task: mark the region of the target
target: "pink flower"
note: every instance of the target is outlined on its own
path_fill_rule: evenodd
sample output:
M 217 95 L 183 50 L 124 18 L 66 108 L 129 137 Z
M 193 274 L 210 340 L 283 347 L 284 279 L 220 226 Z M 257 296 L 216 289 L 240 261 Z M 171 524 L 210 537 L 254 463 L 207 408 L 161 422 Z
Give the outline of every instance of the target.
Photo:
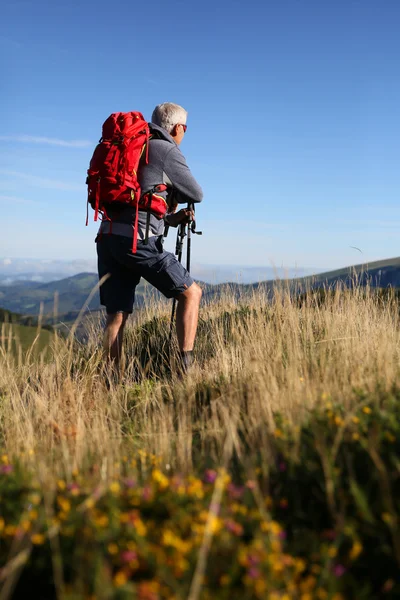
M 240 499 L 243 495 L 245 487 L 241 486 L 236 486 L 235 484 L 231 483 L 228 486 L 228 492 L 231 498 L 236 499 Z
M 128 550 L 121 553 L 121 558 L 122 562 L 128 563 L 132 561 L 137 559 L 137 553 L 134 551 Z
M 207 483 L 214 483 L 217 477 L 217 475 L 216 471 L 209 469 L 207 470 L 206 471 L 204 477 L 204 482 Z
M 127 488 L 131 488 L 135 487 L 136 483 L 134 479 L 130 478 L 126 478 L 124 482 L 124 483 Z
M 346 568 L 342 565 L 340 564 L 336 564 L 333 569 L 333 572 L 336 577 L 340 578 L 346 572 Z
M 0 473 L 4 474 L 8 474 L 12 472 L 13 470 L 13 466 L 9 464 L 4 465 L 0 466 Z
M 247 575 L 252 579 L 256 579 L 260 577 L 260 572 L 258 568 L 253 567 L 248 570 Z

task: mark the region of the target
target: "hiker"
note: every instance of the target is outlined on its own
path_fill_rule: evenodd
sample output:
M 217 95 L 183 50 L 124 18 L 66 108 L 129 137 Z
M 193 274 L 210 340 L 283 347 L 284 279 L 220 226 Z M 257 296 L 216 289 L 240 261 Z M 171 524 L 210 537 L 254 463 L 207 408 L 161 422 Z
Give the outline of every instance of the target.
M 202 200 L 203 192 L 191 173 L 179 148 L 187 130 L 187 111 L 180 106 L 172 103 L 162 103 L 154 109 L 149 127 L 151 136 L 146 151 L 140 160 L 137 177 L 143 197 L 148 191 L 153 201 L 167 202 L 171 212 L 161 219 L 151 211 L 139 210 L 136 217 L 136 208 L 130 205 L 113 202 L 103 208 L 106 215 L 102 222 L 96 239 L 97 245 L 99 279 L 108 274 L 109 278 L 100 286 L 100 302 L 106 307 L 107 318 L 103 344 L 106 354 L 118 370 L 121 355 L 124 329 L 128 316 L 132 313 L 136 286 L 142 277 L 159 290 L 165 297 L 177 299 L 176 329 L 181 361 L 180 369 L 185 373 L 192 362 L 192 356 L 197 327 L 199 307 L 202 291 L 176 257 L 163 249 L 163 237 L 165 225 L 176 227 L 182 223 L 190 222 L 194 218 L 193 211 L 187 208 L 173 212 L 179 204 L 197 203 Z M 132 249 L 132 238 L 136 218 L 137 227 L 135 234 L 137 241 Z

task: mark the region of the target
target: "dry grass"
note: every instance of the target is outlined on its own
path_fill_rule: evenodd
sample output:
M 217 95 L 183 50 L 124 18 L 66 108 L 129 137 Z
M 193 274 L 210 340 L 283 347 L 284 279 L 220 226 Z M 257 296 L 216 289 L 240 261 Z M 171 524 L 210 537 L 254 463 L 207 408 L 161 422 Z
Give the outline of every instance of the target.
M 299 423 L 310 409 L 329 396 L 351 409 L 355 390 L 372 391 L 378 386 L 389 388 L 398 380 L 400 340 L 398 307 L 393 296 L 382 302 L 371 289 L 359 288 L 349 292 L 338 288 L 319 303 L 315 294 L 309 294 L 304 302 L 299 303 L 282 283 L 269 298 L 261 291 L 239 301 L 227 292 L 224 298 L 202 307 L 197 346 L 197 366 L 183 383 L 165 369 L 170 309 L 166 304 L 152 305 L 131 319 L 126 338 L 125 371 L 122 383 L 107 388 L 102 370 L 102 358 L 99 346 L 102 325 L 99 320 L 91 319 L 85 343 L 58 338 L 52 343 L 52 360 L 0 350 L 0 432 L 3 451 L 30 464 L 42 482 L 51 486 L 55 475 L 68 476 L 75 469 L 86 471 L 105 480 L 118 474 L 120 457 L 133 449 L 142 449 L 162 457 L 164 464 L 183 471 L 191 470 L 194 461 L 220 460 L 227 437 L 240 460 L 246 460 L 253 452 L 268 455 L 268 437 L 274 428 L 274 414 L 277 410 L 293 423 Z

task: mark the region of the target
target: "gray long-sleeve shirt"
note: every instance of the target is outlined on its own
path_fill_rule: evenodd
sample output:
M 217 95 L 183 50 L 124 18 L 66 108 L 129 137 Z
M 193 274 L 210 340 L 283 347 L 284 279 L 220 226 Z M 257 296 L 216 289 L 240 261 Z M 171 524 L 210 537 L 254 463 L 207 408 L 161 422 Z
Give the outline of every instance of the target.
M 193 176 L 179 147 L 167 131 L 154 124 L 149 123 L 152 136 L 149 142 L 148 157 L 148 164 L 143 159 L 139 167 L 138 178 L 143 195 L 157 185 L 163 183 L 168 186 L 168 190 L 159 194 L 165 198 L 172 193 L 175 203 L 200 202 L 204 196 L 201 188 Z M 133 232 L 133 226 L 135 218 L 135 211 L 133 207 L 124 205 L 120 206 L 112 205 L 107 209 L 107 214 L 112 222 L 112 227 L 109 221 L 102 221 L 99 232 L 110 233 L 110 227 L 113 234 L 130 236 Z M 158 236 L 163 234 L 165 221 L 150 213 L 148 236 Z M 139 211 L 139 225 L 138 236 L 140 240 L 145 238 L 148 215 L 147 211 Z

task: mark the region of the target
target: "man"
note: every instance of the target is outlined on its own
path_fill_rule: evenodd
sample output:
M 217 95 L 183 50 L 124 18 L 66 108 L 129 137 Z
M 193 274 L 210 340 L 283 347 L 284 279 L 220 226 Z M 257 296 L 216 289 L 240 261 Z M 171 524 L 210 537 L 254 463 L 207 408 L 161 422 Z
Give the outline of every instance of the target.
M 138 240 L 136 253 L 132 253 L 132 240 L 135 217 L 135 208 L 125 205 L 116 207 L 111 204 L 106 214 L 110 220 L 103 221 L 96 239 L 97 245 L 99 279 L 110 273 L 110 277 L 100 287 L 100 298 L 108 313 L 103 344 L 106 354 L 118 369 L 122 349 L 123 333 L 127 318 L 133 309 L 135 289 L 142 277 L 158 289 L 165 297 L 177 299 L 176 327 L 182 370 L 186 372 L 192 361 L 192 354 L 197 328 L 199 307 L 202 291 L 172 253 L 163 250 L 163 236 L 165 223 L 174 227 L 193 218 L 191 211 L 183 209 L 162 219 L 144 211 L 139 211 Z M 158 194 L 170 203 L 172 195 L 174 204 L 201 202 L 203 195 L 202 189 L 193 177 L 179 148 L 187 129 L 187 112 L 181 106 L 171 103 L 162 103 L 153 110 L 152 121 L 149 125 L 152 136 L 149 143 L 147 164 L 143 160 L 139 166 L 138 178 L 143 194 L 160 184 L 166 184 L 168 189 Z

